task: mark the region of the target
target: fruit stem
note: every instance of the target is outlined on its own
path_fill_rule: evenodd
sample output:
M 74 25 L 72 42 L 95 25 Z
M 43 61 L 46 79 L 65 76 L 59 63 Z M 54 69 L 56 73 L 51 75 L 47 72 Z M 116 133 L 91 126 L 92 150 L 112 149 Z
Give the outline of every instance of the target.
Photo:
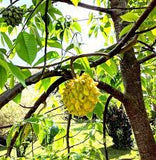
M 76 78 L 76 75 L 74 71 L 74 67 L 73 62 L 75 61 L 75 57 L 71 57 L 70 65 L 71 69 L 71 73 L 73 78 Z

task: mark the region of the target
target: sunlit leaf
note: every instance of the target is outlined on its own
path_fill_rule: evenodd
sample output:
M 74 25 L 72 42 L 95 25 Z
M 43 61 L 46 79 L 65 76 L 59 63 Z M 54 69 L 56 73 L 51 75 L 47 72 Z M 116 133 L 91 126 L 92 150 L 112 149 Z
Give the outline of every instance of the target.
M 125 34 L 129 32 L 129 31 L 133 25 L 134 24 L 130 24 L 128 25 L 121 30 L 123 31 L 121 31 L 119 36 L 121 37 Z
M 9 49 L 12 49 L 13 47 L 12 42 L 6 33 L 1 33 Z
M 47 62 L 49 60 L 53 60 L 59 57 L 59 54 L 55 51 L 51 51 L 47 53 L 46 56 Z M 44 56 L 40 58 L 34 65 L 35 66 L 44 62 Z
M 81 0 L 70 0 L 76 7 L 80 1 Z
M 81 27 L 79 23 L 75 22 L 73 22 L 72 27 L 78 31 L 79 32 L 81 32 Z
M 7 72 L 4 67 L 3 68 L 0 64 L 0 88 L 2 88 L 5 84 L 7 80 Z
M 134 22 L 139 18 L 138 14 L 131 12 L 129 12 L 121 16 L 121 19 L 128 22 Z
M 152 32 L 153 35 L 156 36 L 156 29 L 153 29 Z
M 55 48 L 62 48 L 62 46 L 59 42 L 52 40 L 48 40 L 48 46 Z
M 35 38 L 33 34 L 30 34 L 24 31 L 25 32 L 21 32 L 18 36 L 16 42 L 15 48 L 19 57 L 25 61 L 29 64 L 33 64 L 32 63 L 34 60 L 36 56 L 37 52 L 37 43 Z
M 19 104 L 21 101 L 21 93 L 19 93 L 13 100 L 15 103 Z
M 17 67 L 10 62 L 11 63 L 8 63 L 9 68 L 12 74 L 21 82 L 23 86 L 26 86 L 25 81 L 25 76 L 18 67 Z

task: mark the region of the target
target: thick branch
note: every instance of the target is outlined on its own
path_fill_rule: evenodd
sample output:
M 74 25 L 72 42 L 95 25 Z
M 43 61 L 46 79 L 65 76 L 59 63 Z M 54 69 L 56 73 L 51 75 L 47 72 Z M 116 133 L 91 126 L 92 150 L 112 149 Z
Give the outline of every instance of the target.
M 50 77 L 57 76 L 62 76 L 63 74 L 63 77 L 67 77 L 67 80 L 70 76 L 70 72 L 66 71 L 57 71 L 53 70 L 55 71 L 48 71 L 46 72 L 42 75 L 42 74 L 42 72 L 37 73 L 33 75 L 27 79 L 26 80 L 26 84 L 27 86 L 33 84 L 37 83 L 40 80 L 41 74 L 42 76 L 42 80 L 43 79 Z M 18 83 L 20 84 L 15 85 L 14 88 L 8 90 L 0 95 L 0 109 L 11 100 L 16 97 L 19 93 L 21 93 L 24 88 L 22 84 Z
M 113 97 L 117 99 L 121 102 L 123 102 L 121 103 L 125 102 L 126 98 L 124 94 L 118 90 L 109 85 L 108 84 L 101 81 L 99 81 L 97 87 L 102 90 L 108 93 Z

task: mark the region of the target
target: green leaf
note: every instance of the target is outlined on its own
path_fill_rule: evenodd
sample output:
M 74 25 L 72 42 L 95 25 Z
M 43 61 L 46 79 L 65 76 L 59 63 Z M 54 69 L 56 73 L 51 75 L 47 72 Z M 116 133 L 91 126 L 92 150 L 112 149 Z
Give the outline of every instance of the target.
M 54 7 L 51 7 L 48 12 L 62 16 L 62 15 L 61 11 Z
M 5 84 L 7 80 L 7 72 L 5 68 L 1 66 L 0 67 L 0 88 L 4 88 L 3 87 Z
M 15 48 L 19 57 L 25 61 L 29 64 L 33 64 L 32 63 L 36 57 L 37 51 L 37 43 L 35 38 L 33 34 L 30 34 L 24 31 L 25 32 L 21 32 L 18 36 L 16 40 L 16 43 Z
M 66 43 L 70 42 L 69 41 L 70 35 L 70 30 L 66 28 L 65 29 L 63 34 L 63 38 Z
M 62 46 L 59 42 L 52 40 L 48 40 L 48 46 L 56 48 L 60 48 L 61 50 Z
M 10 62 L 9 64 L 8 62 L 8 66 L 11 72 L 19 81 L 24 87 L 26 87 L 25 80 L 25 76 L 18 67 L 17 67 Z
M 2 48 L 0 48 L 0 58 L 3 59 L 4 59 L 4 56 L 2 55 L 6 54 L 7 50 L 6 52 L 6 49 Z
M 80 60 L 84 68 L 86 73 L 88 73 L 93 79 L 93 74 L 91 68 L 87 57 L 82 57 L 84 58 L 80 58 Z
M 122 31 L 120 33 L 119 37 L 122 37 L 124 34 L 128 33 L 131 28 L 132 28 L 133 24 L 130 24 L 128 25 L 122 29 Z
M 37 123 L 32 123 L 33 130 L 36 135 L 40 134 L 39 133 L 39 124 Z
M 81 32 L 81 27 L 79 23 L 77 22 L 73 22 L 72 27 L 79 32 Z
M 55 51 L 51 51 L 46 54 L 47 62 L 49 60 L 53 60 L 57 58 L 59 58 L 59 56 L 58 52 Z M 34 65 L 35 66 L 44 62 L 44 56 L 40 58 Z
M 93 33 L 96 27 L 96 26 L 97 25 L 93 24 L 89 31 L 88 35 L 90 38 Z
M 78 3 L 81 1 L 79 0 L 69 0 L 76 6 L 78 6 Z
M 13 100 L 15 103 L 19 104 L 21 101 L 21 93 L 19 93 Z
M 104 107 L 102 103 L 98 102 L 95 107 L 94 112 L 100 120 L 101 118 L 102 120 L 103 115 L 103 111 Z
M 8 73 L 9 69 L 8 65 L 6 61 L 2 59 L 0 59 L 0 67 L 1 65 L 4 69 L 5 67 L 5 69 Z
M 113 78 L 117 73 L 118 72 L 116 63 L 111 59 L 109 60 L 105 63 L 100 66 L 105 70 L 105 72 L 109 75 L 111 75 L 109 76 Z
M 10 83 L 9 84 L 10 88 L 13 88 L 14 86 L 15 80 L 13 75 L 11 75 L 10 79 Z
M 13 47 L 12 43 L 10 39 L 6 33 L 2 32 L 1 33 L 9 49 L 12 49 Z
M 11 142 L 11 140 L 14 134 L 19 128 L 19 126 L 15 126 L 13 125 L 10 130 L 6 140 L 7 146 L 8 148 Z
M 121 16 L 121 19 L 128 22 L 133 22 L 137 21 L 138 17 L 139 18 L 138 14 L 131 12 L 129 12 Z

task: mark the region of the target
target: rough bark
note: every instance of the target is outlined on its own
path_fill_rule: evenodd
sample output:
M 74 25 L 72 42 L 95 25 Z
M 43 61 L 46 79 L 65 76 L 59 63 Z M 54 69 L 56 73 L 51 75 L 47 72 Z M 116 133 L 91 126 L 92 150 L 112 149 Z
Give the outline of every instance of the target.
M 121 63 L 121 69 L 123 80 L 123 81 L 125 88 L 125 93 L 129 98 L 129 100 L 124 103 L 125 108 L 130 120 L 134 133 L 139 152 L 140 154 L 141 160 L 155 160 L 156 158 L 156 145 L 150 126 L 145 107 L 143 97 L 141 86 L 140 71 L 140 67 L 134 55 L 133 56 L 133 51 L 129 51 L 129 52 L 125 54 L 123 59 Z
M 121 66 L 121 70 L 123 82 L 125 90 L 125 94 L 128 98 L 124 103 L 125 108 L 130 120 L 134 133 L 139 152 L 141 159 L 142 160 L 156 160 L 156 145 L 150 126 L 145 107 L 141 85 L 141 76 L 140 65 L 135 57 L 133 49 L 132 49 L 124 53 L 120 66 Z M 123 27 L 123 25 L 121 22 L 120 16 L 123 12 L 118 10 L 112 14 L 112 20 L 113 18 L 116 34 L 117 40 L 119 39 L 118 36 Z M 111 2 L 111 6 L 112 8 L 117 7 L 126 7 L 127 3 L 125 0 L 112 0 Z

